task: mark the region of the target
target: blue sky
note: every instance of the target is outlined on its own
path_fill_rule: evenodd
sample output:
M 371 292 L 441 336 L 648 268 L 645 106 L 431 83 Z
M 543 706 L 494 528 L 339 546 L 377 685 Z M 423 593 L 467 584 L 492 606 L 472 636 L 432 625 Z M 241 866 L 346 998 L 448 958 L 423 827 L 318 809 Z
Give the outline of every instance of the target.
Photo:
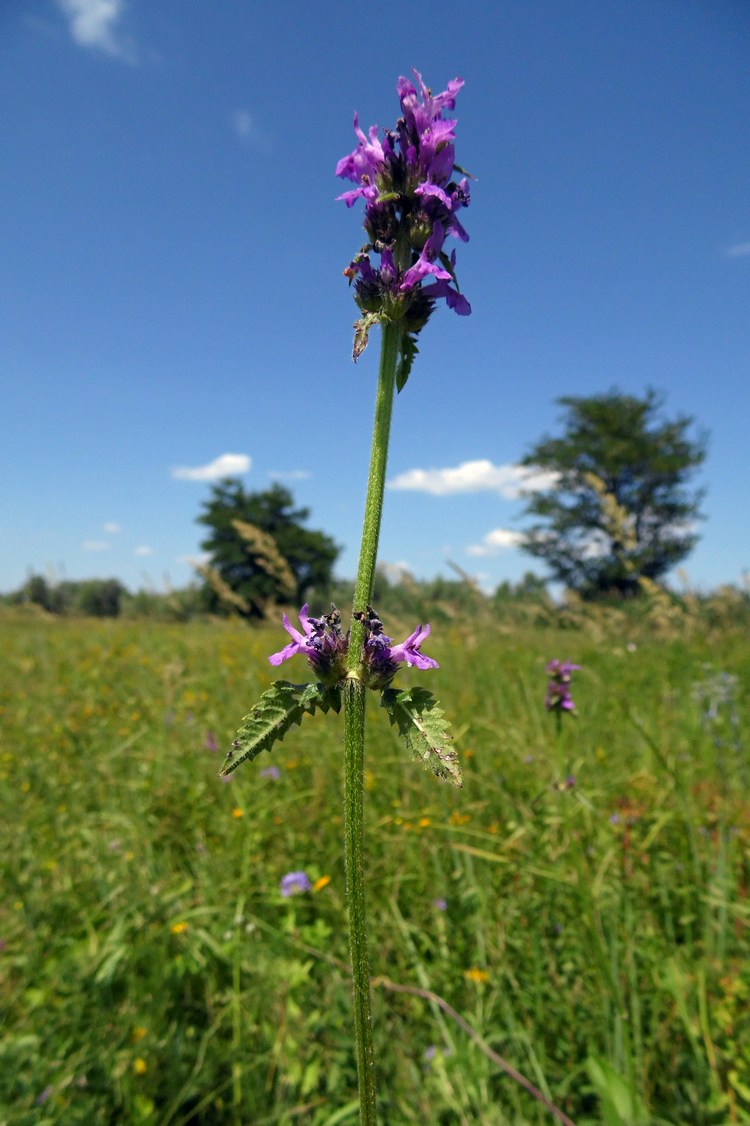
M 417 66 L 434 90 L 459 74 L 467 83 L 457 99 L 457 160 L 477 177 L 456 268 L 472 317 L 439 309 L 423 335 L 412 378 L 396 404 L 380 557 L 427 578 L 457 563 L 489 586 L 537 565 L 512 544 L 523 526 L 513 467 L 539 436 L 556 428 L 559 395 L 661 389 L 671 413 L 690 413 L 711 433 L 701 542 L 685 565 L 691 585 L 705 589 L 740 579 L 750 564 L 748 449 L 750 333 L 750 7 L 745 0 L 506 0 L 491 5 L 442 3 L 256 3 L 249 0 L 21 0 L 0 6 L 0 232 L 0 358 L 3 372 L 0 591 L 18 588 L 30 568 L 68 578 L 116 575 L 132 587 L 186 584 L 202 534 L 195 522 L 215 471 L 238 468 L 248 489 L 260 490 L 279 479 L 344 548 L 338 572 L 354 574 L 369 447 L 378 341 L 354 367 L 350 357 L 355 309 L 342 270 L 362 243 L 361 212 L 337 202 L 336 160 L 353 148 L 352 113 L 357 108 L 363 125 L 392 125 L 398 114 L 395 80 Z

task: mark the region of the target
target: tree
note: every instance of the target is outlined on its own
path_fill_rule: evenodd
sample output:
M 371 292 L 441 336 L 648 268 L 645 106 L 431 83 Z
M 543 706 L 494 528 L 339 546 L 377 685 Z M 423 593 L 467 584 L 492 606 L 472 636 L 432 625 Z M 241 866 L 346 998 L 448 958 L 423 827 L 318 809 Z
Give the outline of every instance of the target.
M 75 607 L 78 611 L 88 616 L 105 617 L 117 617 L 120 612 L 121 600 L 126 593 L 126 588 L 116 579 L 91 579 L 76 584 Z
M 687 415 L 665 420 L 661 414 L 664 398 L 651 389 L 641 399 L 615 390 L 593 397 L 563 397 L 557 401 L 565 408 L 563 437 L 543 437 L 522 461 L 528 468 L 554 474 L 554 485 L 529 495 L 525 515 L 540 519 L 525 534 L 524 550 L 547 563 L 554 577 L 587 598 L 613 593 L 628 596 L 639 592 L 641 579 L 657 580 L 688 555 L 698 539 L 695 529 L 702 492 L 688 490 L 687 481 L 706 456 L 706 435 L 689 436 L 694 420 Z
M 294 509 L 292 493 L 276 483 L 264 492 L 247 493 L 239 480 L 228 478 L 216 484 L 197 521 L 210 529 L 210 533 L 200 546 L 210 554 L 210 566 L 201 569 L 206 581 L 205 595 L 210 609 L 231 607 L 245 618 L 264 617 L 268 605 L 280 603 L 303 604 L 309 591 L 326 591 L 332 580 L 332 571 L 340 549 L 327 534 L 301 526 L 310 517 L 308 508 Z

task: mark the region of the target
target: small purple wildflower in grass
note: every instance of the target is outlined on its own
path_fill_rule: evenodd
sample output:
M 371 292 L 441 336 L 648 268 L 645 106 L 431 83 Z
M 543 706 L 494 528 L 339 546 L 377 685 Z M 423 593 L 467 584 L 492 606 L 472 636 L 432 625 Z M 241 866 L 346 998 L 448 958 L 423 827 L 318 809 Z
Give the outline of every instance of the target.
M 335 174 L 358 185 L 337 197 L 351 207 L 361 198 L 365 204 L 364 226 L 370 241 L 343 272 L 351 281 L 355 279 L 355 300 L 364 313 L 390 312 L 394 316 L 406 316 L 410 331 L 418 331 L 427 322 L 436 300 L 441 298 L 461 316 L 472 312 L 468 301 L 458 291 L 455 274 L 455 250 L 449 257 L 442 248 L 448 236 L 466 242 L 469 238 L 457 214 L 470 203 L 468 179 L 453 180 L 453 172 L 462 172 L 455 163 L 455 120 L 443 118 L 443 111 L 452 111 L 464 80 L 450 80 L 445 91 L 434 96 L 414 69 L 417 86 L 403 76 L 396 82 L 402 113 L 393 129 L 384 129 L 379 140 L 377 126 L 370 126 L 367 136 L 360 127 L 358 115 L 354 113 L 354 129 L 358 142 L 354 150 L 338 162 Z M 409 262 L 395 265 L 394 248 L 408 246 Z M 380 254 L 380 266 L 374 270 L 369 253 Z M 422 286 L 424 279 L 430 279 L 430 285 Z
M 217 752 L 219 748 L 214 732 L 210 730 L 206 734 L 204 742 L 204 748 L 213 753 Z
M 283 897 L 289 897 L 295 894 L 306 892 L 312 890 L 312 884 L 307 875 L 304 871 L 294 871 L 286 874 L 280 881 L 280 892 Z
M 281 772 L 278 766 L 272 765 L 260 771 L 260 776 L 266 778 L 277 780 L 281 777 Z
M 438 897 L 432 900 L 432 906 L 437 910 L 444 912 L 447 910 L 447 903 L 446 898 Z
M 429 1069 L 433 1061 L 440 1056 L 447 1059 L 452 1053 L 451 1049 L 447 1047 L 439 1048 L 433 1044 L 424 1049 L 423 1056 L 425 1070 Z
M 47 1086 L 42 1091 L 35 1099 L 35 1104 L 41 1106 L 50 1098 L 54 1091 L 53 1086 Z
M 560 661 L 555 659 L 548 664 L 546 670 L 548 678 L 545 706 L 548 711 L 565 712 L 572 713 L 575 709 L 575 704 L 570 693 L 570 685 L 573 671 L 578 670 L 581 666 L 568 661 Z
M 570 789 L 576 786 L 576 776 L 572 775 L 566 776 L 564 784 L 566 789 Z

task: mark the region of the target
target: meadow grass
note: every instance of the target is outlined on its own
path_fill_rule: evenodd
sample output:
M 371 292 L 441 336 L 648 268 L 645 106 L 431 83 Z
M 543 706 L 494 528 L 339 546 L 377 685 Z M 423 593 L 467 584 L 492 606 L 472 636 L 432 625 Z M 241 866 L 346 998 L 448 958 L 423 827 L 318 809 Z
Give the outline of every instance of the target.
M 305 719 L 276 750 L 222 783 L 216 775 L 239 722 L 273 677 L 265 657 L 284 641 L 278 627 L 39 619 L 5 615 L 0 646 L 2 895 L 0 926 L 0 1001 L 5 1018 L 0 1055 L 0 1123 L 269 1123 L 324 1126 L 357 1121 L 358 1110 L 343 899 L 341 718 Z M 743 629 L 701 627 L 654 634 L 652 623 L 617 616 L 573 629 L 476 623 L 436 630 L 429 644 L 442 670 L 398 677 L 430 687 L 452 719 L 466 779 L 462 792 L 441 785 L 409 759 L 373 697 L 369 718 L 366 787 L 367 877 L 373 975 L 440 994 L 498 1052 L 580 1125 L 750 1122 L 750 1000 L 748 874 L 750 843 L 746 698 L 750 645 Z M 383 1123 L 511 1125 L 552 1122 L 549 1112 L 491 1062 L 436 1003 L 375 985 L 373 1001 Z M 573 687 L 579 715 L 557 731 L 544 709 L 545 665 L 553 656 L 583 665 Z M 707 717 L 693 687 L 719 671 L 740 677 L 734 699 Z M 304 869 L 316 890 L 283 899 L 280 878 Z M 303 661 L 290 677 L 307 679 Z

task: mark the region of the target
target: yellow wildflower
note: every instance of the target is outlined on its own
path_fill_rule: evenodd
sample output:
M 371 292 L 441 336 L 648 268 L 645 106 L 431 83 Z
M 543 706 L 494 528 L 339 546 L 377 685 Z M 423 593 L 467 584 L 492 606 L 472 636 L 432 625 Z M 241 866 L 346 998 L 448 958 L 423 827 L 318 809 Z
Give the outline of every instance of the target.
M 179 935 L 185 933 L 188 929 L 189 924 L 185 921 L 181 921 L 171 925 L 170 930 L 173 935 Z
M 237 807 L 232 810 L 232 817 L 236 819 L 241 819 L 244 815 L 244 811 L 241 807 Z
M 136 1075 L 140 1075 L 144 1074 L 147 1070 L 147 1064 L 145 1060 L 141 1057 L 137 1057 L 133 1063 L 133 1069 Z
M 317 879 L 314 883 L 312 887 L 313 892 L 317 892 L 321 890 L 325 887 L 330 883 L 331 879 L 330 875 L 323 875 Z
M 431 823 L 431 819 L 428 817 L 422 817 L 418 823 L 420 828 L 424 828 L 428 827 Z
M 451 814 L 449 820 L 451 825 L 458 826 L 465 824 L 471 820 L 470 815 L 464 814 L 457 810 L 454 810 Z
M 490 979 L 487 972 L 476 967 L 473 967 L 465 972 L 464 975 L 467 980 L 480 984 L 488 983 Z
M 147 1034 L 147 1029 L 142 1026 L 135 1026 L 132 1031 L 131 1035 L 131 1039 L 133 1043 L 137 1043 L 141 1041 Z

